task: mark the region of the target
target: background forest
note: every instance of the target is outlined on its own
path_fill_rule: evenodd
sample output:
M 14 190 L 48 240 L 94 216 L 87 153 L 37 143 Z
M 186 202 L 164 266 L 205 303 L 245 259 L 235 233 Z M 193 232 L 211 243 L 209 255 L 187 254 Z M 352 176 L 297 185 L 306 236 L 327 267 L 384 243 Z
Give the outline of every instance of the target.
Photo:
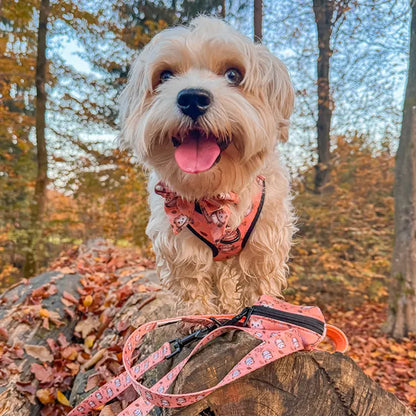
M 320 304 L 330 316 L 351 329 L 352 356 L 360 362 L 367 373 L 416 409 L 416 357 L 409 324 L 390 328 L 390 333 L 403 339 L 402 345 L 380 336 L 390 287 L 391 306 L 399 297 L 392 296 L 392 263 L 394 244 L 394 167 L 401 131 L 406 82 L 416 78 L 415 56 L 409 60 L 411 13 L 416 14 L 416 3 L 405 0 L 285 0 L 273 1 L 213 0 L 125 0 L 103 1 L 79 0 L 0 0 L 0 290 L 42 271 L 63 252 L 70 253 L 90 239 L 105 238 L 122 250 L 134 248 L 137 255 L 152 259 L 151 247 L 144 231 L 147 222 L 146 175 L 128 152 L 119 149 L 117 142 L 117 98 L 126 81 L 132 59 L 156 32 L 172 25 L 184 23 L 201 13 L 222 17 L 248 36 L 262 42 L 287 65 L 295 88 L 296 100 L 288 143 L 278 146 L 291 174 L 299 229 L 292 253 L 289 287 L 285 292 L 289 300 Z M 353 311 L 356 306 L 361 308 L 362 316 Z M 374 337 L 361 337 L 368 330 Z
M 1 4 L 0 115 L 0 284 L 5 287 L 23 275 L 28 277 L 45 267 L 62 249 L 94 237 L 108 238 L 118 245 L 132 245 L 147 249 L 148 243 L 144 231 L 147 216 L 145 185 L 145 176 L 130 155 L 117 149 L 117 97 L 125 82 L 132 58 L 156 32 L 170 25 L 185 22 L 200 12 L 223 16 L 249 36 L 253 36 L 253 3 L 240 1 L 155 1 L 51 1 L 47 18 L 47 38 L 44 45 L 46 72 L 46 125 L 44 150 L 37 145 L 35 104 L 40 0 L 3 0 Z M 322 253 L 341 253 L 348 258 L 356 239 L 355 235 L 339 246 L 328 240 L 336 237 L 335 223 L 320 224 L 318 217 L 327 218 L 331 210 L 331 220 L 353 229 L 353 214 L 369 222 L 368 215 L 356 201 L 356 193 L 361 193 L 367 203 L 377 207 L 377 217 L 386 218 L 384 233 L 388 234 L 386 247 L 381 248 L 377 234 L 377 253 L 388 264 L 390 256 L 392 217 L 391 155 L 397 148 L 407 64 L 409 11 L 407 1 L 346 1 L 334 2 L 326 56 L 331 72 L 326 101 L 322 107 L 331 112 L 332 121 L 330 146 L 333 169 L 329 170 L 329 145 L 316 147 L 316 126 L 318 117 L 316 61 L 320 53 L 314 11 L 311 3 L 306 1 L 265 2 L 258 38 L 263 22 L 263 42 L 287 64 L 293 80 L 297 97 L 290 139 L 280 150 L 293 175 L 301 233 L 323 244 Z M 375 166 L 369 175 L 375 200 L 361 187 L 360 169 L 368 170 L 370 165 Z M 345 219 L 335 213 L 339 201 L 338 192 L 355 207 L 354 211 L 347 210 Z M 42 164 L 43 185 L 39 186 L 38 163 Z M 35 212 L 39 198 L 43 200 L 40 215 Z M 390 164 L 390 168 L 379 169 L 379 163 Z M 340 230 L 340 238 L 345 240 L 345 230 Z

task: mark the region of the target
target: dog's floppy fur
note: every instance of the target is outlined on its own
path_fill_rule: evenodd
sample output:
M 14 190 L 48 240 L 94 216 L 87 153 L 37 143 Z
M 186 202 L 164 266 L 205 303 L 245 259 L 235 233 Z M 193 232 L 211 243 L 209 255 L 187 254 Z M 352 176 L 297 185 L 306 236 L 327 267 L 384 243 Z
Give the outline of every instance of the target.
M 162 282 L 177 295 L 192 312 L 234 312 L 241 306 L 248 306 L 262 294 L 281 296 L 281 292 L 286 283 L 287 263 L 294 227 L 288 176 L 281 164 L 275 149 L 277 141 L 287 141 L 289 118 L 292 111 L 294 95 L 289 76 L 284 65 L 263 46 L 252 42 L 222 21 L 214 18 L 198 17 L 187 27 L 176 27 L 162 31 L 142 50 L 132 67 L 128 83 L 120 98 L 121 140 L 124 145 L 132 148 L 142 164 L 150 170 L 149 186 L 150 218 L 147 231 L 156 253 L 157 266 Z M 161 180 L 185 200 L 193 201 L 229 192 L 237 193 L 240 201 L 236 206 L 232 205 L 229 226 L 237 227 L 250 206 L 254 193 L 259 191 L 256 185 L 257 174 L 265 176 L 266 188 L 264 206 L 257 223 L 245 247 L 237 256 L 225 261 L 214 261 L 211 249 L 186 228 L 175 236 L 164 210 L 164 200 L 154 192 L 155 185 Z M 181 169 L 175 159 L 175 140 L 179 142 L 194 129 L 216 138 L 218 143 L 224 143 L 219 161 L 207 170 L 197 173 L 189 173 Z M 208 110 L 196 118 L 183 113 L 178 107 L 178 93 L 189 88 L 208 91 L 210 104 Z

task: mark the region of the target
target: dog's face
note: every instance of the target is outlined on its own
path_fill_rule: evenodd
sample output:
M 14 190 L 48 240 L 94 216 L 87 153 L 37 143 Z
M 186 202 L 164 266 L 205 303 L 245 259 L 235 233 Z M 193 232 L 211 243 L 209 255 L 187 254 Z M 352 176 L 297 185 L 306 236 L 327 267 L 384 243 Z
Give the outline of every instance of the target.
M 121 139 L 124 144 L 134 149 L 136 154 L 144 165 L 157 171 L 159 177 L 181 195 L 192 199 L 240 189 L 258 170 L 263 163 L 265 157 L 273 152 L 277 141 L 285 141 L 287 137 L 288 121 L 293 105 L 293 91 L 287 71 L 283 64 L 263 46 L 255 44 L 220 20 L 206 17 L 200 17 L 192 21 L 189 28 L 179 27 L 165 30 L 157 35 L 142 51 L 132 67 L 129 81 L 120 99 L 122 128 Z

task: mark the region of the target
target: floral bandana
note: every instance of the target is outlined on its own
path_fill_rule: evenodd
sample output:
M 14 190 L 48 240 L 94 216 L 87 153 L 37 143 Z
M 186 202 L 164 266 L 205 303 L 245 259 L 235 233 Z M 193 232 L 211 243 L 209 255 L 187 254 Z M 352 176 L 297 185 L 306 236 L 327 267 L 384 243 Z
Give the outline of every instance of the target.
M 246 213 L 240 225 L 236 229 L 231 229 L 228 224 L 230 213 L 230 205 L 237 205 L 239 201 L 238 195 L 232 192 L 218 195 L 218 196 L 191 202 L 183 199 L 178 194 L 171 190 L 162 182 L 158 182 L 154 191 L 165 199 L 165 211 L 172 227 L 174 233 L 177 234 L 184 228 L 188 228 L 191 232 L 211 248 L 213 252 L 214 260 L 224 260 L 232 257 L 238 254 L 244 247 L 254 227 L 261 212 L 263 206 L 265 194 L 265 178 L 259 175 L 256 179 L 259 190 L 254 197 L 250 208 Z

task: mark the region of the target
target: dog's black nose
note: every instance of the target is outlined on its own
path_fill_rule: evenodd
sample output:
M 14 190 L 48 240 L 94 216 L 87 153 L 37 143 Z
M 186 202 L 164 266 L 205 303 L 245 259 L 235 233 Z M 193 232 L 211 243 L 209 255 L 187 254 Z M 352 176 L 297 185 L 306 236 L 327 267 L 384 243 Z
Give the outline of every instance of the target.
M 185 89 L 179 92 L 177 98 L 177 105 L 182 112 L 186 115 L 190 117 L 195 121 L 198 117 L 202 115 L 206 112 L 210 105 L 212 100 L 212 95 L 209 91 L 202 89 L 191 88 L 189 89 Z

